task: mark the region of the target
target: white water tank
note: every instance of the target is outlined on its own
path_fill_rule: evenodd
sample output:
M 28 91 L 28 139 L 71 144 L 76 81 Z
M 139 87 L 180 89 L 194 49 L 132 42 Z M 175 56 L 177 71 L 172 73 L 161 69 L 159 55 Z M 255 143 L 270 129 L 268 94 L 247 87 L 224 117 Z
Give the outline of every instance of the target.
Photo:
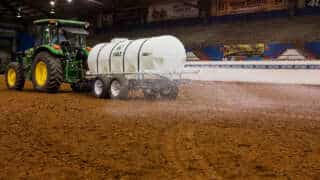
M 173 36 L 161 36 L 157 37 L 133 40 L 123 39 L 114 39 L 109 43 L 102 43 L 93 47 L 88 57 L 88 64 L 89 70 L 86 74 L 90 75 L 97 75 L 119 73 L 156 73 L 167 74 L 182 71 L 184 65 L 186 60 L 186 51 L 181 41 Z

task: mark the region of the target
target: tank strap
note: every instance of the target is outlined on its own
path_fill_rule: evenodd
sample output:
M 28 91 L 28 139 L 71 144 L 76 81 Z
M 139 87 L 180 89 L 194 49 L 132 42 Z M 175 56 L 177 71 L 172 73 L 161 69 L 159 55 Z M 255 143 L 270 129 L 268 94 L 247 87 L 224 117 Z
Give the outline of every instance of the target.
M 134 42 L 137 40 L 133 40 L 129 42 L 125 48 L 123 54 L 122 62 L 123 64 L 123 72 L 125 72 L 125 56 L 128 48 L 132 43 L 133 45 L 133 41 Z
M 109 56 L 109 73 L 111 73 L 111 62 L 112 54 L 115 48 L 120 44 L 125 41 L 127 41 L 125 40 L 123 41 L 121 41 L 115 44 L 116 45 L 112 47 L 114 48 L 112 48 L 110 53 Z
M 138 62 L 137 67 L 139 73 L 140 71 L 140 58 L 142 49 L 146 42 L 147 42 L 151 39 L 147 39 L 145 40 L 144 40 L 140 46 L 138 53 Z
M 103 48 L 105 48 L 108 44 L 107 43 L 105 44 L 100 48 L 98 52 L 96 61 L 97 69 L 97 74 L 99 74 L 99 60 L 100 54 Z

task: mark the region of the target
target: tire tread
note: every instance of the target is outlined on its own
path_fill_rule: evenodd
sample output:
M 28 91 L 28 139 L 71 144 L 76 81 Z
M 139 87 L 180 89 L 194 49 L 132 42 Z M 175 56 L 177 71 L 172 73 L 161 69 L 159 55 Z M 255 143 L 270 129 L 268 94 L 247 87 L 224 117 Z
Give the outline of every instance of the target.
M 60 87 L 60 86 L 63 82 L 63 69 L 60 61 L 61 60 L 47 52 L 41 52 L 37 54 L 34 60 L 32 71 L 32 78 L 33 84 L 36 90 L 45 91 L 50 93 L 54 93 L 58 91 Z M 38 86 L 35 80 L 35 67 L 40 58 L 47 66 L 48 72 L 48 76 L 46 84 L 44 87 L 38 87 Z
M 22 64 L 17 62 L 10 62 L 8 66 L 5 73 L 5 81 L 8 89 L 22 90 L 24 88 L 25 80 L 24 69 Z M 11 67 L 12 68 L 16 71 L 16 82 L 15 86 L 11 87 L 10 87 L 8 83 L 7 76 L 8 71 Z

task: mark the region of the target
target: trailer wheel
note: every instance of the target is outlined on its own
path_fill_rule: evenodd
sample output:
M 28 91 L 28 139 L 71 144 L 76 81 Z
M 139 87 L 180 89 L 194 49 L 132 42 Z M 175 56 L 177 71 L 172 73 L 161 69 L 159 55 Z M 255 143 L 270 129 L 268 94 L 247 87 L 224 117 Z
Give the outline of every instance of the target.
M 109 88 L 109 94 L 111 99 L 127 99 L 128 97 L 129 89 L 127 80 L 123 79 L 115 79 L 111 81 Z
M 93 95 L 94 93 L 95 97 L 100 98 L 107 98 L 108 96 L 108 84 L 109 84 L 106 79 L 98 78 L 95 80 L 94 81 L 93 86 L 92 91 L 93 89 Z
M 11 62 L 8 66 L 5 73 L 5 81 L 8 89 L 13 90 L 11 89 L 18 90 L 22 90 L 24 86 L 25 82 L 24 72 L 23 65 L 16 62 Z
M 158 92 L 153 90 L 154 89 L 145 89 L 144 91 L 143 89 L 144 96 L 146 99 L 151 100 L 155 100 L 158 96 L 159 93 Z
M 174 100 L 177 98 L 179 90 L 177 86 L 175 85 L 171 85 L 167 86 L 167 87 L 160 90 L 160 96 L 165 99 Z

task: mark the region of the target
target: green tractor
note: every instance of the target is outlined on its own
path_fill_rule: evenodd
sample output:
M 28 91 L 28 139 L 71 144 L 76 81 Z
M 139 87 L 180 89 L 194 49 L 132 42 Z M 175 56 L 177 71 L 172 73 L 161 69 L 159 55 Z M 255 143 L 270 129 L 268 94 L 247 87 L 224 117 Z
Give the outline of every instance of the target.
M 5 74 L 5 79 L 8 89 L 22 90 L 24 86 L 25 80 L 31 80 L 35 90 L 46 92 L 53 93 L 58 91 L 62 83 L 69 83 L 74 91 L 78 91 L 89 88 L 84 79 L 87 68 L 87 58 L 90 48 L 86 46 L 86 38 L 88 34 L 86 30 L 90 24 L 86 22 L 56 19 L 41 19 L 33 22 L 37 27 L 37 31 L 38 37 L 34 47 L 21 53 L 17 53 L 16 62 L 11 62 L 7 67 Z

